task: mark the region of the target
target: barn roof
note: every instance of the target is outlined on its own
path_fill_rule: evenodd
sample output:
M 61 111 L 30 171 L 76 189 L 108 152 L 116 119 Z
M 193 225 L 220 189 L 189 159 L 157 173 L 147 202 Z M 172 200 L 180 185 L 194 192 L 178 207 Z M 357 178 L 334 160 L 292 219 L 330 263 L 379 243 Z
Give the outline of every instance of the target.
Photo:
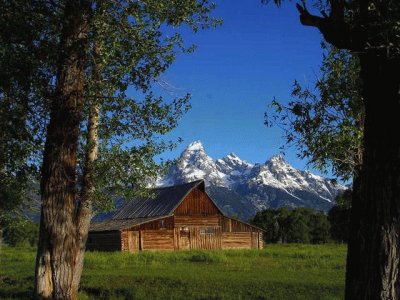
M 105 231 L 111 231 L 118 230 L 126 228 L 129 228 L 134 226 L 139 225 L 160 219 L 166 217 L 164 216 L 159 216 L 155 217 L 142 218 L 130 219 L 110 219 L 102 222 L 96 223 L 92 223 L 90 227 L 90 231 L 94 232 Z
M 190 192 L 195 188 L 199 188 L 203 191 L 205 191 L 205 187 L 204 180 L 199 180 L 192 182 L 173 186 L 153 189 L 151 192 L 154 197 L 145 198 L 137 198 L 130 201 L 114 214 L 112 218 L 113 220 L 122 219 L 149 218 L 147 217 L 164 216 L 171 215 L 177 207 Z
M 204 180 L 198 180 L 193 182 L 172 186 L 152 189 L 153 197 L 145 198 L 137 198 L 133 199 L 124 205 L 113 215 L 111 219 L 96 223 L 92 223 L 90 227 L 90 231 L 109 231 L 125 229 L 159 219 L 171 216 L 185 198 L 193 189 L 198 188 L 205 192 L 205 185 Z M 215 205 L 222 215 L 226 216 L 219 208 L 210 196 L 209 198 Z M 241 222 L 261 230 L 263 230 L 253 225 L 240 221 Z

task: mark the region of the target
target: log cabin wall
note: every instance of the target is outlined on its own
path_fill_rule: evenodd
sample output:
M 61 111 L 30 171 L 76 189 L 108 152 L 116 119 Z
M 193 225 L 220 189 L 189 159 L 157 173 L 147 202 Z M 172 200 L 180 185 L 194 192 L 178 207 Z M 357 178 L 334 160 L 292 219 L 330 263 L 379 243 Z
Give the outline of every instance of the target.
M 101 251 L 114 251 L 123 250 L 121 246 L 121 235 L 120 231 L 107 231 L 103 232 L 93 232 L 89 233 L 87 241 L 86 248 L 87 250 L 96 251 L 94 250 Z
M 141 250 L 174 250 L 174 230 L 145 230 L 140 232 L 141 242 Z
M 174 250 L 174 220 L 173 216 L 169 216 L 171 217 L 161 218 L 157 220 L 143 224 L 121 231 L 121 245 L 122 251 L 127 251 L 134 253 L 140 250 Z
M 222 235 L 222 248 L 225 249 L 248 249 L 252 248 L 252 238 L 251 233 L 247 232 L 223 232 Z

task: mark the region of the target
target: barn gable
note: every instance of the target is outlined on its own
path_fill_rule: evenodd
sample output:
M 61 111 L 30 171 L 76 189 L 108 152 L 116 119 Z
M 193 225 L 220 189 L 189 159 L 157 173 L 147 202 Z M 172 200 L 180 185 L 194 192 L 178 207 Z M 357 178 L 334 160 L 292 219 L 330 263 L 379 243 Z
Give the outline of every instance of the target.
M 191 191 L 195 189 L 198 189 L 204 192 L 205 188 L 203 179 L 192 182 L 175 186 L 153 189 L 151 192 L 155 198 L 137 198 L 132 200 L 125 205 L 113 215 L 112 219 L 127 219 L 146 218 L 150 217 L 171 215 L 174 211 Z

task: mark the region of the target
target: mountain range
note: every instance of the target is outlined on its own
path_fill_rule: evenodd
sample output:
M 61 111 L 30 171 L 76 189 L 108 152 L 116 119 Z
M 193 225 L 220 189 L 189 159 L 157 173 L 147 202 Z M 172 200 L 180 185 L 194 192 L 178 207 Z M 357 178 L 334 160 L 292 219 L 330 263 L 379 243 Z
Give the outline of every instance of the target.
M 207 192 L 227 215 L 236 216 L 246 220 L 251 217 L 258 211 L 267 208 L 290 207 L 288 208 L 305 207 L 326 211 L 330 209 L 334 204 L 335 197 L 346 189 L 344 185 L 336 184 L 331 180 L 314 174 L 309 171 L 298 170 L 289 164 L 282 155 L 276 155 L 272 157 L 263 164 L 259 163 L 253 164 L 241 159 L 236 154 L 232 153 L 220 159 L 213 159 L 207 154 L 201 141 L 195 141 L 184 150 L 178 159 L 176 164 L 171 167 L 164 176 L 158 179 L 156 183 L 157 186 L 169 186 L 201 179 L 205 180 Z

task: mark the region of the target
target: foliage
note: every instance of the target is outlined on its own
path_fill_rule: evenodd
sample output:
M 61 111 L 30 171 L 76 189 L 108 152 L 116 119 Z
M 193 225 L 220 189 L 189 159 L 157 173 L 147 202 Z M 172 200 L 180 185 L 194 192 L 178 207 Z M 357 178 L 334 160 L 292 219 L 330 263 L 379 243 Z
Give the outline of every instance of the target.
M 336 203 L 331 209 L 328 213 L 328 219 L 331 225 L 330 233 L 332 237 L 335 241 L 347 243 L 349 235 L 350 219 L 350 215 L 352 195 L 352 190 L 347 190 L 342 194 L 338 195 L 336 199 Z
M 89 60 L 84 68 L 87 78 L 85 85 L 85 102 L 83 110 L 79 148 L 78 180 L 82 179 L 88 118 L 91 107 L 98 104 L 101 108 L 101 121 L 99 130 L 100 152 L 94 175 L 96 190 L 97 208 L 107 208 L 112 204 L 110 194 L 130 197 L 134 191 L 143 192 L 142 188 L 161 171 L 165 169 L 166 163 L 158 164 L 154 157 L 174 147 L 177 141 L 164 140 L 163 136 L 177 125 L 178 120 L 190 107 L 188 94 L 171 97 L 161 97 L 150 92 L 159 77 L 173 62 L 179 52 L 190 53 L 195 49 L 194 45 L 185 46 L 180 31 L 182 27 L 195 31 L 219 25 L 221 21 L 209 16 L 215 5 L 207 1 L 130 1 L 121 0 L 117 1 L 93 1 L 93 13 L 90 19 L 90 34 Z M 65 1 L 13 1 L 1 0 L 0 22 L 4 25 L 0 31 L 0 189 L 1 203 L 11 203 L 15 206 L 26 199 L 26 189 L 22 188 L 30 175 L 36 175 L 42 159 L 44 139 L 56 83 L 56 69 L 60 46 L 60 34 L 62 26 Z M 93 69 L 101 65 L 101 86 L 97 85 Z M 79 181 L 77 189 L 83 186 Z
M 276 125 L 282 129 L 287 144 L 295 147 L 301 159 L 307 159 L 310 165 L 322 171 L 331 168 L 334 175 L 347 179 L 351 178 L 354 172 L 361 165 L 361 149 L 363 129 L 363 106 L 361 94 L 361 86 L 359 76 L 359 63 L 357 57 L 344 50 L 322 44 L 325 51 L 320 71 L 322 77 L 316 81 L 315 88 L 304 87 L 296 80 L 293 86 L 292 95 L 293 99 L 286 105 L 275 99 L 268 105 L 269 109 L 265 115 L 265 124 L 269 126 Z
M 24 245 L 37 246 L 38 241 L 39 225 L 23 217 L 17 217 L 13 217 L 6 220 L 3 220 L 3 224 L 4 228 L 3 233 L 4 242 L 8 245 L 13 246 L 19 246 Z
M 85 257 L 85 269 L 83 273 L 79 298 L 86 299 L 235 299 L 343 299 L 346 246 L 342 245 L 301 245 L 295 244 L 281 245 L 267 245 L 265 250 L 229 250 L 209 251 L 201 250 L 166 252 L 141 252 L 133 255 L 119 252 L 108 253 L 104 252 L 88 252 Z M 33 249 L 5 247 L 0 254 L 1 266 L 0 273 L 0 298 L 27 298 L 31 297 L 33 269 L 35 254 Z
M 264 237 L 265 243 L 275 243 L 279 242 L 286 243 L 312 243 L 316 244 L 321 243 L 325 243 L 329 241 L 330 237 L 329 231 L 330 227 L 327 217 L 323 212 L 318 212 L 308 208 L 299 208 L 292 210 L 285 208 L 272 209 L 270 208 L 257 213 L 251 221 L 252 224 L 265 229 Z
M 2 25 L 0 31 L 0 209 L 1 213 L 8 213 L 12 210 L 18 210 L 22 202 L 27 201 L 27 191 L 31 188 L 30 183 L 35 180 L 40 163 L 43 138 L 43 133 L 46 127 L 46 116 L 49 104 L 47 98 L 51 90 L 47 85 L 54 71 L 51 64 L 54 60 L 53 41 L 50 37 L 45 41 L 41 40 L 43 36 L 53 36 L 51 33 L 54 23 L 50 24 L 49 20 L 53 15 L 50 8 L 39 1 L 28 2 L 24 1 L 0 1 L 0 21 Z M 31 16 L 29 22 L 24 22 L 27 15 Z
M 174 99 L 154 95 L 151 90 L 158 78 L 174 61 L 178 52 L 191 53 L 194 49 L 193 45 L 185 46 L 181 35 L 178 29 L 184 25 L 195 32 L 199 29 L 203 29 L 219 25 L 220 21 L 211 17 L 210 13 L 214 8 L 214 4 L 204 1 L 194 1 L 190 0 L 162 2 L 149 0 L 137 2 L 115 1 L 98 1 L 92 22 L 92 53 L 97 49 L 97 59 L 95 53 L 88 67 L 89 75 L 96 66 L 101 66 L 101 83 L 100 87 L 94 76 L 88 77 L 87 99 L 85 111 L 87 120 L 92 105 L 99 105 L 101 109 L 99 132 L 99 152 L 93 176 L 95 180 L 95 205 L 97 209 L 108 208 L 113 204 L 111 199 L 120 196 L 127 198 L 146 193 L 146 187 L 161 173 L 167 169 L 171 162 L 156 162 L 154 158 L 167 150 L 175 147 L 177 141 L 166 141 L 161 137 L 176 127 L 179 119 L 190 107 L 189 102 L 190 94 L 182 95 Z M 84 133 L 86 129 L 84 122 L 80 150 L 80 166 L 85 166 L 84 155 L 87 146 Z

